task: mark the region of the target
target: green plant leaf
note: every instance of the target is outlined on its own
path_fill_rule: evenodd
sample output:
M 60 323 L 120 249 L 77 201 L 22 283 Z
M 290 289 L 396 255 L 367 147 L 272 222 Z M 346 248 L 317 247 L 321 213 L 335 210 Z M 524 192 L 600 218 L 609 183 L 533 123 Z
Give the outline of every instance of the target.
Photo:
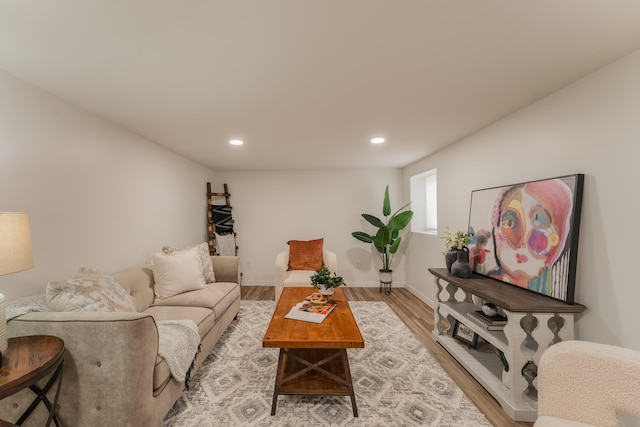
M 383 205 L 383 215 L 386 217 L 390 215 L 391 211 L 389 193 L 388 186 L 387 184 L 385 191 L 385 193 Z
M 388 227 L 392 230 L 402 230 L 410 223 L 413 216 L 413 211 L 404 211 L 391 218 L 389 222 Z
M 395 254 L 397 251 L 401 241 L 401 237 L 397 237 L 392 243 L 390 246 L 389 251 L 391 254 Z
M 372 225 L 379 228 L 385 226 L 385 224 L 378 218 L 372 215 L 368 214 L 362 214 L 362 217 L 368 222 Z
M 400 212 L 406 208 L 413 203 L 411 202 L 409 202 L 403 206 L 396 211 L 392 216 L 395 216 Z
M 391 243 L 391 233 L 388 227 L 386 226 L 382 226 L 378 231 L 373 240 L 373 244 L 379 247 L 383 247 Z
M 373 243 L 373 237 L 363 232 L 358 231 L 352 233 L 352 236 L 357 239 L 363 242 L 368 243 Z

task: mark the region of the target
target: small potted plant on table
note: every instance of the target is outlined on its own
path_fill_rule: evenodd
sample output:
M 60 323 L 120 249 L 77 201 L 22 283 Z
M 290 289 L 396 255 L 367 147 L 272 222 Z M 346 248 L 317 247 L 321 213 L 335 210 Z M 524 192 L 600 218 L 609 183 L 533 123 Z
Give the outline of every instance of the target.
M 328 267 L 323 265 L 323 267 L 315 272 L 311 277 L 311 283 L 313 287 L 317 289 L 320 294 L 325 295 L 332 295 L 336 287 L 347 286 L 343 278 L 335 273 L 331 272 Z

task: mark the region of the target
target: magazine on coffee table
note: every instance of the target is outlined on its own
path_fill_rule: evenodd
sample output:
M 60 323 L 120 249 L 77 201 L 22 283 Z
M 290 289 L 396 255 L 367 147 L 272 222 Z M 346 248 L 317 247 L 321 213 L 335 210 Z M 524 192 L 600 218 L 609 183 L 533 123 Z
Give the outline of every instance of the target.
M 285 318 L 290 319 L 299 320 L 316 323 L 321 323 L 331 312 L 335 307 L 335 303 L 328 303 L 320 305 L 311 304 L 306 300 L 295 305 L 287 315 L 285 315 Z

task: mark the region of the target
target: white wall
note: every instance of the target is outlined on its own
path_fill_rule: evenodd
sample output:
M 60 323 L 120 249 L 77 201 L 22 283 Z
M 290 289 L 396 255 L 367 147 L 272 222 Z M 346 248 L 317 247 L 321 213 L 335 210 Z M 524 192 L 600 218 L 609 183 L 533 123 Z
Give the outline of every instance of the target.
M 404 185 L 407 190 L 410 176 L 434 168 L 438 169 L 438 203 L 439 235 L 446 225 L 453 229 L 467 228 L 471 190 L 576 173 L 585 173 L 585 183 L 577 270 L 576 301 L 587 306 L 587 311 L 577 319 L 577 338 L 640 349 L 640 333 L 637 326 L 638 304 L 640 300 L 640 281 L 638 273 L 637 218 L 640 208 L 638 168 L 640 153 L 640 51 L 614 63 L 554 94 L 500 121 L 441 151 L 405 168 Z M 407 259 L 407 275 L 410 286 L 418 294 L 431 300 L 435 300 L 435 288 L 427 267 L 443 267 L 442 241 L 434 236 L 413 235 Z
M 337 253 L 339 274 L 344 277 L 349 286 L 378 286 L 378 271 L 382 264 L 371 246 L 356 240 L 350 234 L 354 231 L 364 231 L 373 232 L 373 228 L 361 218 L 361 213 L 369 213 L 382 218 L 382 206 L 385 186 L 389 185 L 392 208 L 398 208 L 405 203 L 402 192 L 402 172 L 398 169 L 373 169 L 367 170 L 275 171 L 215 171 L 212 191 L 222 192 L 224 182 L 228 184 L 235 223 L 244 285 L 273 285 L 277 252 L 287 249 L 287 240 L 309 240 L 323 237 L 325 247 Z M 401 250 L 393 261 L 394 277 L 394 286 L 403 287 L 406 281 Z
M 211 180 L 213 172 L 149 141 L 75 109 L 63 102 L 5 73 L 0 71 L 0 211 L 24 211 L 29 213 L 35 268 L 27 271 L 0 277 L 0 290 L 9 300 L 44 291 L 47 281 L 67 279 L 82 266 L 93 267 L 106 272 L 114 272 L 149 261 L 152 254 L 160 250 L 162 245 L 204 241 L 206 237 L 206 182 Z

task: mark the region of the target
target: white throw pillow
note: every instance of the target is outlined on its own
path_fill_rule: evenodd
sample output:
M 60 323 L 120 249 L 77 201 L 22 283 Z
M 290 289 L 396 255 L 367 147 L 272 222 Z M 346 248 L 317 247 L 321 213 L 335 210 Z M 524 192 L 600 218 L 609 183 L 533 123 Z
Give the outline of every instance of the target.
M 88 269 L 81 269 L 79 273 L 72 278 L 65 281 L 48 283 L 46 291 L 47 302 L 51 310 L 60 312 L 73 311 L 98 312 L 136 312 L 135 304 L 131 296 L 113 277 Z
M 193 290 L 202 289 L 205 287 L 201 264 L 198 251 L 198 246 L 191 249 L 182 251 L 177 251 L 170 254 L 160 253 L 155 254 L 153 258 L 154 290 L 157 299 L 167 298 L 181 293 Z
M 209 251 L 209 247 L 207 241 L 197 245 L 179 246 L 163 246 L 162 251 L 166 254 L 170 254 L 174 253 L 178 251 L 182 251 L 190 249 L 194 247 L 198 247 L 199 258 L 201 263 L 203 278 L 204 276 L 205 283 L 214 283 L 216 280 L 212 262 L 211 257 Z

